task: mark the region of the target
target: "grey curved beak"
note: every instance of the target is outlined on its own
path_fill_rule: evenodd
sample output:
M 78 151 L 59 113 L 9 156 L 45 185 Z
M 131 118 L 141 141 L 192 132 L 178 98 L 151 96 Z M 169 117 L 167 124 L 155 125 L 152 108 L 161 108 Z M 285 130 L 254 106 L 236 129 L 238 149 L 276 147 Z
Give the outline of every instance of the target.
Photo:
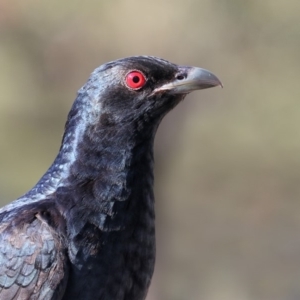
M 214 74 L 207 70 L 201 68 L 195 67 L 179 67 L 178 72 L 176 78 L 172 81 L 165 84 L 157 88 L 154 92 L 164 91 L 168 91 L 175 94 L 186 94 L 191 92 L 195 90 L 199 90 L 219 86 L 223 87 L 221 82 Z

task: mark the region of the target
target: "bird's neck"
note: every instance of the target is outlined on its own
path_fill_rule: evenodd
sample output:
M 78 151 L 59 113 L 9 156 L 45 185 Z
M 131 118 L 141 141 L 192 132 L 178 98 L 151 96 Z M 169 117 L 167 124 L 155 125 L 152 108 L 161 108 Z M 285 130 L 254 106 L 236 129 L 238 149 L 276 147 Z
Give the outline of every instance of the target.
M 154 215 L 153 178 L 153 138 L 154 134 L 150 131 L 143 131 L 144 135 L 142 136 L 137 132 L 136 128 L 126 127 L 100 128 L 89 128 L 78 145 L 77 150 L 77 158 L 70 167 L 69 171 L 69 175 L 65 182 L 66 189 L 65 198 L 63 188 L 61 192 L 56 193 L 63 203 L 63 207 L 70 207 L 70 211 L 74 210 L 72 217 L 78 220 L 77 215 L 83 216 L 95 225 L 105 231 L 119 230 L 122 226 L 126 226 L 139 221 L 138 215 L 142 218 L 144 213 Z M 72 198 L 72 202 L 70 205 L 70 194 Z M 72 233 L 76 234 L 77 230 Z
M 144 184 L 143 180 L 148 176 L 152 182 L 153 164 L 153 142 L 154 134 L 151 129 L 142 133 L 137 132 L 134 123 L 127 126 L 100 127 L 95 126 L 89 127 L 76 147 L 76 158 L 73 163 L 69 165 L 68 176 L 63 182 L 67 186 L 86 186 L 93 184 L 93 197 L 102 201 L 110 201 L 112 197 L 121 201 L 126 200 L 127 194 L 131 192 L 128 188 L 135 182 L 140 184 Z
M 57 188 L 65 184 L 65 181 L 68 177 L 70 173 L 70 169 L 77 157 L 78 146 L 84 135 L 88 125 L 89 120 L 93 117 L 95 117 L 92 105 L 90 100 L 85 94 L 79 94 L 70 111 L 68 117 L 65 127 L 65 131 L 59 153 L 51 166 L 34 187 L 18 199 L 16 204 L 21 205 L 29 199 L 31 203 L 41 200 L 55 192 Z M 87 109 L 82 110 L 83 105 Z
M 72 186 L 92 186 L 91 192 L 95 201 L 109 202 L 117 200 L 124 201 L 133 191 L 128 190 L 130 186 L 138 186 L 142 189 L 149 190 L 152 194 L 153 174 L 153 142 L 156 129 L 158 125 L 159 121 L 146 128 L 139 121 L 126 124 L 105 125 L 98 123 L 91 125 L 90 118 L 99 118 L 99 116 L 90 116 L 93 111 L 92 106 L 90 112 L 83 114 L 78 105 L 78 99 L 69 115 L 60 151 L 52 165 L 36 185 L 26 194 L 19 199 L 20 205 L 30 199 L 30 203 L 44 199 L 57 191 L 58 188 Z

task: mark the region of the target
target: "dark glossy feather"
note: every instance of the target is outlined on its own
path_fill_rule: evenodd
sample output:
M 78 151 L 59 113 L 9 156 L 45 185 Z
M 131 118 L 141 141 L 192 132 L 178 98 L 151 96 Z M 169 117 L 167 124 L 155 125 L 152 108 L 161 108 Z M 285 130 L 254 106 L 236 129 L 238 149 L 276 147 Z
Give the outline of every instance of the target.
M 50 203 L 51 208 L 43 203 L 39 203 L 33 207 L 27 206 L 18 209 L 16 214 L 13 218 L 9 218 L 0 224 L 0 259 L 1 263 L 0 272 L 1 299 L 61 299 L 63 295 L 61 292 L 65 289 L 68 277 L 67 256 L 65 244 L 61 231 L 63 224 L 58 224 L 53 228 L 54 223 L 61 221 L 57 219 L 57 212 L 54 212 Z

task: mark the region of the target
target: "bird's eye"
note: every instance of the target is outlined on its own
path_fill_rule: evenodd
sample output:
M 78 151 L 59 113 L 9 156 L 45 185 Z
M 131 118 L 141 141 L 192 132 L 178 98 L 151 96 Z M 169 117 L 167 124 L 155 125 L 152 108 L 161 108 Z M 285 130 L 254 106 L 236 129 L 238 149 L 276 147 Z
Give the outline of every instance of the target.
M 145 78 L 144 74 L 139 71 L 135 71 L 137 70 L 133 71 L 132 71 L 127 74 L 125 80 L 126 85 L 131 89 L 137 90 L 144 86 L 146 82 L 146 78 Z

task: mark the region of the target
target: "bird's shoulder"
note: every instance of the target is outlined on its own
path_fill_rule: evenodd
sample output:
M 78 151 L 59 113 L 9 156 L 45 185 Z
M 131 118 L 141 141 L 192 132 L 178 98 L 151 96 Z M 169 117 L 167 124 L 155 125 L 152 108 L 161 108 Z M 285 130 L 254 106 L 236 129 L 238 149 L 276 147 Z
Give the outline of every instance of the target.
M 65 287 L 68 273 L 66 248 L 64 238 L 64 228 L 63 219 L 60 215 L 58 210 L 51 201 L 46 200 L 39 203 L 30 204 L 10 210 L 0 214 L 0 299 L 52 299 L 55 295 L 55 299 L 60 299 L 59 294 L 62 294 Z

